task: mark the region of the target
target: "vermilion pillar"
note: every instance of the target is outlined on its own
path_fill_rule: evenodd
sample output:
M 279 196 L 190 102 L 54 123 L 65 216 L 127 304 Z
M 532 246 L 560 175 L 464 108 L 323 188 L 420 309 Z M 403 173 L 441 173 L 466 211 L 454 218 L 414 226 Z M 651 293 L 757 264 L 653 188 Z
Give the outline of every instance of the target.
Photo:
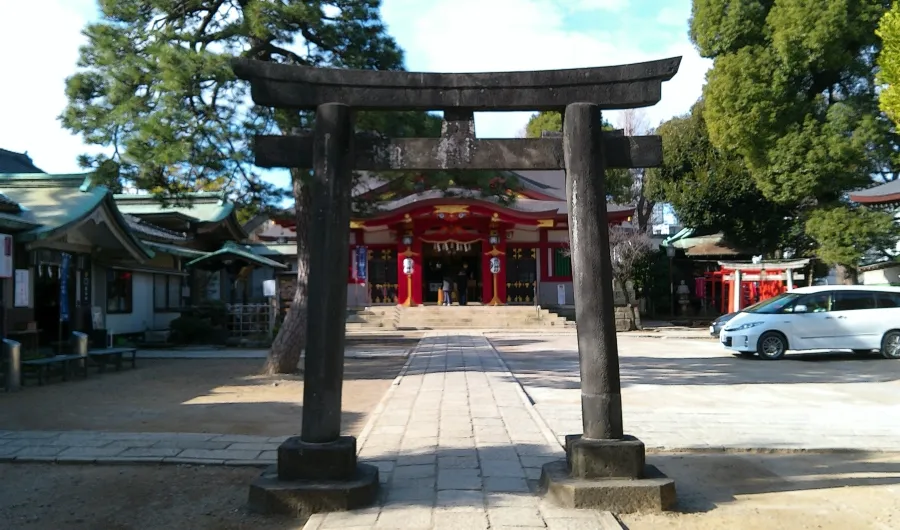
M 398 270 L 398 296 L 399 304 L 405 306 L 413 306 L 422 304 L 422 269 L 423 265 L 422 254 L 422 241 L 411 231 L 400 237 L 398 248 L 397 264 Z M 407 275 L 404 271 L 404 262 L 406 258 L 411 258 L 413 262 L 413 275 Z M 406 238 L 412 239 L 409 245 L 403 242 Z
M 492 230 L 489 237 L 496 238 L 497 244 L 491 244 L 490 239 L 484 243 L 489 250 L 483 252 L 482 259 L 482 295 L 483 303 L 487 305 L 500 305 L 506 303 L 506 255 L 505 251 L 506 247 L 505 241 L 499 230 Z M 500 271 L 496 274 L 491 273 L 490 268 L 491 259 L 495 257 L 500 260 Z

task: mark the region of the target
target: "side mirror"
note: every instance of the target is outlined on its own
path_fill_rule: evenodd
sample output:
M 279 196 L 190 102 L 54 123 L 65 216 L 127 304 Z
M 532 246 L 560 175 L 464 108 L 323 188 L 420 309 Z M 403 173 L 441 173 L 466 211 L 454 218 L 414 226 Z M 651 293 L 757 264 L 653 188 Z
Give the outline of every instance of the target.
M 799 305 L 794 306 L 793 313 L 808 313 L 808 309 L 806 305 L 801 304 L 797 304 Z

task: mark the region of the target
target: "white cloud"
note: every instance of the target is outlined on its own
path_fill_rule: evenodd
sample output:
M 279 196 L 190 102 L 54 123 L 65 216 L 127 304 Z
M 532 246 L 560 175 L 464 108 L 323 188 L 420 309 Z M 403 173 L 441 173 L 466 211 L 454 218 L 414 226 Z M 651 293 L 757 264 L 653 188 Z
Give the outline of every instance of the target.
M 19 152 L 27 151 L 37 166 L 49 172 L 78 172 L 76 157 L 87 150 L 79 138 L 62 129 L 56 118 L 66 106 L 64 79 L 74 72 L 78 55 L 78 48 L 86 41 L 80 33 L 95 8 L 94 0 L 30 0 L 4 3 L 0 17 L 0 49 L 3 56 L 3 71 L 7 78 L 0 85 L 0 147 Z
M 644 111 L 652 127 L 670 117 L 685 113 L 700 96 L 705 74 L 712 62 L 699 57 L 685 35 L 651 53 L 640 50 L 641 41 L 652 29 L 652 19 L 643 31 L 594 31 L 590 34 L 568 31 L 564 26 L 564 18 L 554 2 L 549 0 L 434 0 L 424 9 L 420 0 L 384 0 L 383 15 L 399 43 L 407 52 L 407 63 L 411 70 L 457 72 L 507 71 L 587 67 L 638 62 L 675 56 L 683 56 L 679 72 L 672 81 L 664 83 L 662 102 Z M 530 113 L 480 113 L 475 117 L 479 137 L 514 137 L 523 127 Z M 618 113 L 610 112 L 610 121 L 617 121 Z

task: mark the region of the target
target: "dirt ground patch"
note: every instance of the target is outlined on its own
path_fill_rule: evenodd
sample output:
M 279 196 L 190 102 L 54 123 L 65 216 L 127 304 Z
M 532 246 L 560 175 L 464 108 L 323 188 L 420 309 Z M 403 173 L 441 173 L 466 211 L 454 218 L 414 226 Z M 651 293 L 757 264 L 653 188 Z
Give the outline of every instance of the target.
M 659 515 L 625 515 L 619 516 L 630 530 L 717 530 L 726 528 L 740 530 L 766 530 L 774 528 L 797 530 L 855 530 L 900 528 L 900 455 L 872 454 L 800 454 L 778 455 L 742 454 L 706 454 L 660 455 L 648 455 L 648 461 L 658 466 L 675 481 L 678 495 L 678 511 Z
M 1 464 L 0 469 L 0 522 L 0 527 L 21 530 L 65 529 L 70 530 L 170 530 L 180 529 L 203 530 L 298 530 L 302 528 L 302 521 L 258 516 L 247 512 L 246 505 L 249 483 L 261 472 L 257 469 L 190 466 L 75 466 L 28 464 Z
M 138 368 L 100 374 L 91 373 L 89 378 L 63 382 L 55 381 L 42 387 L 30 386 L 15 394 L 0 394 L 0 427 L 15 430 L 94 430 L 128 432 L 183 432 L 237 434 L 275 436 L 300 434 L 303 388 L 302 376 L 260 376 L 261 359 L 217 359 L 185 360 L 167 359 L 163 360 L 139 360 Z M 342 433 L 357 435 L 363 428 L 367 416 L 380 400 L 405 362 L 404 358 L 346 359 L 342 406 Z

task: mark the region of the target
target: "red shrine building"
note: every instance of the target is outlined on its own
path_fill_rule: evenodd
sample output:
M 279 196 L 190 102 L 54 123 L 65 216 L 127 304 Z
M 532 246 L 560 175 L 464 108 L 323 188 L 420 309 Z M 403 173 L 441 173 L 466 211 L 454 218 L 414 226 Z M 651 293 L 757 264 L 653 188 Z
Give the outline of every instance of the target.
M 376 181 L 357 186 L 353 195 L 358 199 L 373 199 L 374 211 L 366 214 L 355 214 L 350 225 L 348 276 L 348 306 L 397 305 L 413 306 L 438 303 L 443 280 L 448 277 L 454 285 L 453 303 L 462 295 L 468 303 L 497 305 L 514 304 L 573 304 L 571 264 L 568 249 L 568 223 L 564 171 L 522 171 L 514 173 L 515 190 L 507 190 L 511 201 L 500 201 L 498 195 L 487 197 L 479 191 L 466 189 L 397 191 L 391 182 Z M 260 233 L 259 240 L 268 241 L 293 239 L 295 223 L 293 214 L 273 219 L 276 225 Z M 609 204 L 608 222 L 613 225 L 629 221 L 634 208 Z

